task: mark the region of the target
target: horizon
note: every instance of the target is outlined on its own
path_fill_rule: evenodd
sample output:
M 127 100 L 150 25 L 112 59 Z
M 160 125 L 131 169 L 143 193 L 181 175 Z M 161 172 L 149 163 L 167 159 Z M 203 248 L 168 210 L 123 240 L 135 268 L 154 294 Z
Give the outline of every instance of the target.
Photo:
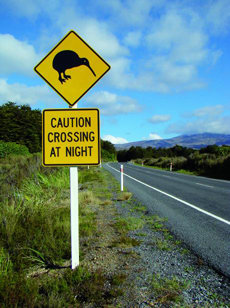
M 157 139 L 153 140 L 153 139 L 146 140 L 142 140 L 125 143 L 115 144 L 113 144 L 114 146 L 125 145 L 132 143 L 138 143 L 142 142 L 141 143 L 154 141 L 158 142 L 156 141 L 163 141 L 170 140 L 182 137 L 198 136 L 205 135 L 210 135 L 229 136 L 230 138 L 230 134 L 225 134 L 213 133 L 203 132 L 205 133 L 193 134 L 188 134 L 178 135 L 174 137 L 162 139 Z
M 56 0 L 51 2 L 23 0 L 0 0 L 1 5 L 0 60 L 1 67 L 0 76 L 0 105 L 12 101 L 18 105 L 29 104 L 32 109 L 69 108 L 68 104 L 34 72 L 34 68 L 70 30 L 74 31 L 112 67 L 102 79 L 79 100 L 76 108 L 96 108 L 100 109 L 101 138 L 117 144 L 139 141 L 170 139 L 183 135 L 206 133 L 230 134 L 230 37 L 230 2 L 226 0 L 207 0 L 204 4 L 197 0 L 189 0 L 185 2 L 165 0 L 114 0 L 110 1 L 100 0 L 96 2 L 91 0 L 82 3 L 71 0 L 67 2 Z M 69 72 L 77 72 L 79 68 L 72 68 Z M 86 74 L 93 74 L 86 70 Z

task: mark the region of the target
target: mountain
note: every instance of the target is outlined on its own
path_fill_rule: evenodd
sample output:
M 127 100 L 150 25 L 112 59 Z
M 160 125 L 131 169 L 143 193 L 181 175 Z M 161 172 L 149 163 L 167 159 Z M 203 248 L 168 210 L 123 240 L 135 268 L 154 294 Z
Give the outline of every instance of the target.
M 201 133 L 203 134 L 183 135 L 168 139 L 152 140 L 139 141 L 122 144 L 115 144 L 116 151 L 117 150 L 128 149 L 132 146 L 137 147 L 135 146 L 139 146 L 143 148 L 151 147 L 160 148 L 158 147 L 164 148 L 168 148 L 172 147 L 176 145 L 181 145 L 181 146 L 190 148 L 199 149 L 207 146 L 216 144 L 217 145 L 230 145 L 230 135 L 228 134 Z

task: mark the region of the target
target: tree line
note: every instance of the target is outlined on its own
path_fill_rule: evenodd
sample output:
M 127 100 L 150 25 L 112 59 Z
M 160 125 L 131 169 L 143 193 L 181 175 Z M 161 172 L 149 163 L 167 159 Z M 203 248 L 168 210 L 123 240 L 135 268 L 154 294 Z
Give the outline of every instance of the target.
M 221 178 L 230 179 L 230 146 L 224 145 L 225 146 L 210 145 L 199 150 L 176 145 L 170 148 L 155 148 L 149 147 L 145 148 L 131 146 L 128 150 L 116 150 L 114 146 L 111 142 L 101 140 L 102 161 L 113 161 L 117 160 L 120 162 L 133 160 L 146 165 L 164 168 L 168 168 L 171 163 L 173 164 L 173 170 L 178 170 L 183 169 L 194 172 L 198 174 Z M 8 102 L 0 107 L 0 158 L 7 154 L 23 154 L 41 152 L 42 148 L 42 112 L 39 110 L 32 110 L 29 105 L 23 105 L 19 106 L 12 102 Z
M 174 171 L 183 170 L 193 172 L 194 174 L 230 180 L 230 146 L 226 145 L 221 146 L 213 145 L 209 145 L 198 150 L 184 147 L 179 145 L 169 148 L 150 148 L 132 147 L 127 150 L 121 150 L 117 152 L 117 157 L 118 161 L 132 161 L 136 163 L 154 167 L 164 168 L 169 170 L 171 164 Z
M 171 148 L 155 148 L 151 147 L 143 148 L 139 146 L 135 147 L 133 146 L 131 147 L 127 150 L 119 150 L 117 153 L 117 160 L 120 161 L 129 161 L 135 159 L 153 158 L 166 157 L 171 157 L 184 156 L 186 157 L 195 152 L 197 150 L 191 149 L 193 148 L 188 148 L 178 145 L 175 146 Z
M 38 109 L 32 110 L 29 105 L 17 105 L 13 102 L 9 102 L 0 106 L 0 157 L 10 154 L 21 154 L 23 155 L 27 153 L 37 153 L 42 151 L 42 112 Z M 101 145 L 102 159 L 107 161 L 116 160 L 116 152 L 115 148 L 111 142 L 101 140 Z

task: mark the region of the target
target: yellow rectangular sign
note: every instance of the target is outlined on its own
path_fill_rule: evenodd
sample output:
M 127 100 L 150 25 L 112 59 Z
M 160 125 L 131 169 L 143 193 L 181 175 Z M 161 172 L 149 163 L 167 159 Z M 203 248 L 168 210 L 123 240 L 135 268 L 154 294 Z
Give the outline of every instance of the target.
M 43 126 L 42 139 L 42 155 L 43 159 L 42 161 L 44 166 L 66 166 L 89 165 L 98 165 L 100 162 L 100 134 L 99 113 L 99 109 L 44 109 L 42 118 L 43 120 L 42 128 Z

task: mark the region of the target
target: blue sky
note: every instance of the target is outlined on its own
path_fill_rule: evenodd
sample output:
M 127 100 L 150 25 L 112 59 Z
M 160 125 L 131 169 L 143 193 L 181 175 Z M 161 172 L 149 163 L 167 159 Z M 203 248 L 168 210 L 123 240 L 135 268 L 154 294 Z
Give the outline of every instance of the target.
M 99 108 L 101 115 L 101 137 L 114 143 L 119 143 L 173 137 L 178 135 L 208 132 L 230 134 L 230 0 L 224 0 L 115 0 L 86 0 L 82 1 L 70 0 L 0 0 L 0 105 L 12 100 L 18 104 L 29 104 L 33 109 L 60 108 L 68 108 L 68 104 L 64 101 L 34 72 L 33 68 L 70 30 L 74 30 L 100 55 L 111 65 L 111 69 L 77 104 L 77 108 Z

